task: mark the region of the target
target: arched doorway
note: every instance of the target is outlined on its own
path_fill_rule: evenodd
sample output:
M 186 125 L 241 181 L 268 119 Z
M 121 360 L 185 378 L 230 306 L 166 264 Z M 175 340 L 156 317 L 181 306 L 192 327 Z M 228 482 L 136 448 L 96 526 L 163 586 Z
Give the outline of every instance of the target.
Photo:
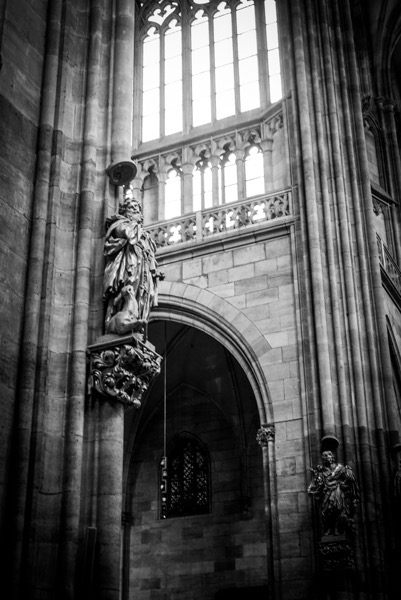
M 166 393 L 163 373 L 156 379 L 140 411 L 126 414 L 127 477 L 126 508 L 129 518 L 125 531 L 124 586 L 125 596 L 141 600 L 149 598 L 214 599 L 229 590 L 248 591 L 252 587 L 255 593 L 267 588 L 267 558 L 264 480 L 262 454 L 256 435 L 261 423 L 260 410 L 248 374 L 231 351 L 222 343 L 204 331 L 185 322 L 173 320 L 174 315 L 171 320 L 159 319 L 149 323 L 149 338 L 161 355 L 167 354 Z M 204 460 L 208 461 L 208 497 L 201 510 L 185 509 L 181 515 L 172 510 L 172 517 L 163 518 L 161 507 L 160 482 L 160 462 L 164 452 L 164 431 L 166 431 L 167 456 L 177 456 L 177 440 L 185 450 L 182 440 L 195 440 L 204 453 Z M 187 466 L 189 493 L 197 496 L 196 477 L 189 455 L 182 454 L 181 459 Z M 179 493 L 175 498 L 175 508 L 183 499 Z

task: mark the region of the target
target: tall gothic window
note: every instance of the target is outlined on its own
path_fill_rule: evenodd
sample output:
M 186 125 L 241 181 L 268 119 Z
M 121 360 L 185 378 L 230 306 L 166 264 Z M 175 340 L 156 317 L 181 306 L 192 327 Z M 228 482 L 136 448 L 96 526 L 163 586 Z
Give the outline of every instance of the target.
M 206 449 L 197 438 L 186 434 L 182 434 L 177 437 L 173 446 L 168 453 L 168 470 L 166 504 L 164 509 L 161 513 L 164 518 L 204 514 L 210 512 L 210 474 L 209 457 Z
M 281 98 L 280 68 L 275 0 L 256 2 L 252 0 L 189 0 L 182 2 L 175 0 L 146 0 L 141 2 L 139 19 L 140 27 L 137 57 L 140 77 L 140 88 L 137 92 L 137 98 L 141 106 L 140 130 L 135 134 L 139 144 L 161 139 L 174 134 L 191 132 L 193 128 L 214 124 L 228 118 L 243 115 L 250 111 L 266 107 Z

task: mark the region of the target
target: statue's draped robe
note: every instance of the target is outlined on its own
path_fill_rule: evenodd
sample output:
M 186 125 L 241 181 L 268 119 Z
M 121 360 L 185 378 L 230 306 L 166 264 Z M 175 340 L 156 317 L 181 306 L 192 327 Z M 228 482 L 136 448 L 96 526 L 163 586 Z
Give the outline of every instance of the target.
M 135 295 L 138 305 L 138 319 L 148 320 L 150 308 L 157 304 L 156 267 L 157 266 L 155 258 L 156 246 L 154 242 L 143 228 L 140 222 L 128 219 L 121 215 L 115 215 L 106 221 L 107 230 L 105 239 L 104 252 L 106 259 L 103 293 L 104 299 L 107 303 L 106 316 L 106 327 L 111 317 L 117 313 L 122 307 L 122 298 L 120 293 L 124 285 L 131 284 L 135 290 Z

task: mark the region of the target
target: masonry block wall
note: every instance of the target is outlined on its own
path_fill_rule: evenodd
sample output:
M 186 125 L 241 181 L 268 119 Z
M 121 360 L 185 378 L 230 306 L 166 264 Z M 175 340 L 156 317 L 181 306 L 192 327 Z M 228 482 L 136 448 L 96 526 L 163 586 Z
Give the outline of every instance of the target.
M 209 514 L 160 519 L 159 466 L 163 450 L 163 412 L 161 407 L 140 434 L 140 438 L 133 451 L 130 476 L 132 481 L 129 509 L 131 514 L 129 568 L 130 594 L 139 600 L 158 599 L 198 599 L 213 600 L 218 591 L 230 588 L 261 587 L 266 586 L 266 533 L 261 449 L 256 442 L 256 424 L 252 428 L 248 450 L 248 470 L 251 508 L 249 514 L 243 515 L 241 449 L 239 435 L 232 414 L 229 418 L 211 399 L 184 387 L 168 399 L 167 430 L 170 438 L 184 431 L 197 436 L 206 447 L 210 456 L 211 505 Z
M 255 328 L 266 343 L 258 359 L 266 379 L 273 418 L 276 427 L 275 448 L 277 487 L 273 502 L 277 504 L 279 536 L 277 541 L 281 560 L 282 577 L 294 598 L 304 598 L 311 574 L 313 557 L 312 550 L 310 502 L 305 491 L 308 485 L 305 455 L 307 440 L 304 430 L 303 407 L 300 391 L 300 372 L 302 362 L 297 331 L 297 283 L 294 265 L 294 241 L 290 228 L 285 230 L 272 230 L 264 235 L 262 241 L 255 241 L 256 235 L 247 240 L 233 237 L 225 246 L 217 244 L 212 252 L 197 252 L 195 247 L 185 250 L 185 260 L 179 261 L 179 249 L 175 250 L 170 263 L 168 249 L 159 251 L 160 268 L 166 273 L 166 281 L 161 284 L 161 296 L 178 293 L 185 294 L 185 285 L 191 286 L 191 297 L 200 304 L 205 301 L 204 311 L 220 306 L 223 317 L 228 315 L 230 305 L 238 310 L 236 319 L 229 316 L 233 333 L 241 327 L 245 338 L 255 336 Z M 215 299 L 206 298 L 202 290 L 210 292 Z

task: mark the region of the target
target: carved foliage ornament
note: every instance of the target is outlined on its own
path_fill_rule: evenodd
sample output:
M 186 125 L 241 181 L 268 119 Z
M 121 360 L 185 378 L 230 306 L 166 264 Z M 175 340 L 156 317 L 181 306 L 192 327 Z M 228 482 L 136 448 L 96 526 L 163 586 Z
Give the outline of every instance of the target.
M 151 382 L 160 372 L 161 357 L 146 345 L 134 338 L 132 342 L 110 347 L 89 350 L 90 354 L 91 370 L 90 386 L 103 396 L 111 398 L 128 406 L 140 407 L 142 397 L 148 388 Z
M 265 425 L 260 428 L 257 433 L 256 439 L 262 448 L 267 446 L 269 442 L 274 442 L 275 434 L 275 430 L 274 426 L 270 425 L 269 426 Z

